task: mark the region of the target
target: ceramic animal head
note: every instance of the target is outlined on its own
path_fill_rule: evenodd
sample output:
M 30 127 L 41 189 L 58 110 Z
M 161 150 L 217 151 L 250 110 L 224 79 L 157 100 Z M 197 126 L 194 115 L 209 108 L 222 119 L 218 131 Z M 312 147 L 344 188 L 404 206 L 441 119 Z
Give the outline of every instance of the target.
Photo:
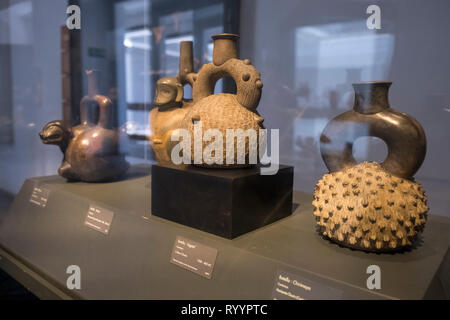
M 69 129 L 64 125 L 63 121 L 56 120 L 50 122 L 46 124 L 39 134 L 41 139 L 44 144 L 48 144 L 57 145 L 61 147 L 67 146 L 69 142 L 71 137 L 71 133 Z
M 184 92 L 182 84 L 176 78 L 170 77 L 165 77 L 158 80 L 156 86 L 156 93 L 154 101 L 155 106 L 161 108 L 180 107 L 182 102 Z

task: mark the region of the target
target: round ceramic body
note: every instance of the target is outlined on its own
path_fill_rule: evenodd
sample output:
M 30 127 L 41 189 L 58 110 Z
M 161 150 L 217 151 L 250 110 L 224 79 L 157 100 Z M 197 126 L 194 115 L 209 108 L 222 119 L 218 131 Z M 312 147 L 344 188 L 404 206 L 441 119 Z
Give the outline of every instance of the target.
M 65 154 L 65 160 L 70 166 L 70 170 L 64 171 L 60 171 L 61 175 L 67 178 L 80 180 L 88 182 L 106 181 L 116 179 L 125 173 L 129 166 L 122 155 L 119 152 L 118 147 L 119 135 L 116 130 L 105 129 L 99 126 L 87 126 L 72 139 L 69 144 Z
M 263 123 L 263 119 L 254 111 L 249 110 L 238 103 L 236 95 L 228 94 L 218 94 L 208 96 L 197 102 L 187 113 L 182 122 L 182 127 L 188 130 L 192 139 L 193 140 L 199 137 L 194 131 L 195 123 L 200 129 L 201 148 L 195 148 L 195 141 L 192 140 L 191 157 L 194 165 L 205 167 L 235 168 L 252 166 L 258 163 L 259 141 L 259 130 L 264 128 Z M 205 141 L 205 133 L 212 129 L 222 137 L 222 154 L 216 154 L 212 151 L 212 158 L 219 160 L 208 164 L 204 156 L 206 148 L 214 142 L 215 138 L 210 141 Z M 236 139 L 226 131 L 231 128 L 233 134 L 245 133 L 249 136 L 240 135 L 243 139 Z M 238 153 L 239 146 L 243 152 L 243 162 L 238 161 L 239 151 Z M 227 151 L 233 156 L 232 161 L 227 161 Z M 201 158 L 200 162 L 194 161 Z M 265 151 L 265 145 L 261 143 L 263 147 Z M 232 144 L 227 146 L 227 142 Z
M 366 162 L 350 167 L 343 170 L 324 175 L 316 185 L 313 203 L 318 232 L 325 237 L 342 245 L 356 249 L 383 252 L 394 251 L 412 245 L 424 228 L 427 218 L 428 207 L 425 192 L 420 184 L 391 174 L 376 163 Z

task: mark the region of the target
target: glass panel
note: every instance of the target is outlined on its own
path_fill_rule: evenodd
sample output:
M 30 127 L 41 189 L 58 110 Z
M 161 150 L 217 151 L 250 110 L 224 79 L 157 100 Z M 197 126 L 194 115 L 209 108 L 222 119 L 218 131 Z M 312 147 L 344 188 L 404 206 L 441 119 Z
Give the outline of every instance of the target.
M 450 20 L 446 18 L 444 13 L 450 11 L 450 2 L 443 0 L 434 1 L 432 5 L 424 1 L 385 1 L 378 4 L 381 9 L 381 28 L 372 30 L 367 27 L 368 15 L 365 10 L 373 3 L 369 1 L 336 0 L 304 1 L 286 0 L 281 6 L 277 1 L 265 0 L 259 1 L 252 0 L 241 3 L 241 30 L 240 49 L 242 58 L 250 58 L 261 73 L 264 84 L 262 99 L 258 110 L 264 118 L 267 128 L 280 128 L 280 154 L 282 163 L 295 165 L 295 189 L 311 192 L 316 182 L 327 170 L 320 155 L 319 144 L 320 133 L 327 122 L 337 115 L 352 108 L 354 99 L 353 82 L 375 80 L 392 80 L 389 99 L 392 107 L 415 117 L 424 127 L 427 137 L 427 156 L 415 178 L 422 183 L 427 191 L 434 214 L 449 215 L 450 201 L 443 190 L 450 190 L 450 149 L 443 146 L 443 141 L 450 140 L 449 119 L 450 92 L 448 88 L 449 48 L 447 31 L 450 27 Z M 360 160 L 380 159 L 386 152 L 385 145 L 374 139 L 367 139 L 354 146 L 354 155 Z

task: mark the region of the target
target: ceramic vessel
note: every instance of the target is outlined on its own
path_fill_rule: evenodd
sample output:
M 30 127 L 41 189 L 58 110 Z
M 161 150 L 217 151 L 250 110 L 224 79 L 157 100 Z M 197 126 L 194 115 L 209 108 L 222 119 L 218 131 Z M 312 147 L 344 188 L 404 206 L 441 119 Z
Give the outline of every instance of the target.
M 184 41 L 180 43 L 180 61 L 179 74 L 175 77 L 165 77 L 158 80 L 156 86 L 156 91 L 154 101 L 154 107 L 150 113 L 150 122 L 152 133 L 150 140 L 153 149 L 158 162 L 171 162 L 171 153 L 173 148 L 177 142 L 172 142 L 171 137 L 174 132 L 182 127 L 182 122 L 188 110 L 192 105 L 192 99 L 183 99 L 184 93 L 184 85 L 193 83 L 193 50 L 191 41 Z
M 78 180 L 88 182 L 99 182 L 103 181 L 114 180 L 122 176 L 127 170 L 129 166 L 124 157 L 119 150 L 119 133 L 117 129 L 113 129 L 111 123 L 112 101 L 107 97 L 97 94 L 96 77 L 96 71 L 87 71 L 89 85 L 88 86 L 88 95 L 81 100 L 80 107 L 80 113 L 81 123 L 77 126 L 71 128 L 67 126 L 61 121 L 52 121 L 45 125 L 39 135 L 44 144 L 49 144 L 58 145 L 64 155 L 61 167 L 58 170 L 58 174 L 70 180 Z
M 259 131 L 264 128 L 263 119 L 256 111 L 261 95 L 263 86 L 260 74 L 248 59 L 242 60 L 237 58 L 236 42 L 239 36 L 232 34 L 220 34 L 214 36 L 213 61 L 203 66 L 198 73 L 194 73 L 193 65 L 192 42 L 182 42 L 180 48 L 180 71 L 176 78 L 172 80 L 173 84 L 167 99 L 163 98 L 163 108 L 158 102 L 164 94 L 161 88 L 166 80 L 162 79 L 158 84 L 155 105 L 158 109 L 151 116 L 153 135 L 151 139 L 158 161 L 167 161 L 174 145 L 169 138 L 174 130 L 181 129 L 187 130 L 191 139 L 191 163 L 201 167 L 232 168 L 247 167 L 258 163 L 260 146 L 265 148 L 264 139 L 260 139 Z M 237 89 L 236 94 L 214 94 L 215 82 L 224 77 L 230 77 L 235 81 Z M 193 101 L 180 100 L 180 96 L 174 92 L 183 93 L 179 88 L 187 84 L 191 85 L 193 90 Z M 230 129 L 239 135 L 238 129 L 245 133 L 249 136 L 241 135 L 239 139 L 229 135 L 227 140 L 227 133 Z M 222 152 L 219 154 L 213 146 L 217 147 L 220 144 Z M 211 132 L 215 134 L 208 139 L 204 137 Z M 172 112 L 174 116 L 165 116 L 168 112 Z M 182 121 L 178 121 L 184 113 Z M 211 153 L 205 152 L 212 149 Z
M 367 82 L 354 84 L 355 94 L 355 103 L 353 109 L 332 119 L 325 128 L 320 138 L 320 145 L 322 157 L 330 173 L 323 176 L 316 185 L 313 203 L 318 230 L 322 235 L 345 246 L 368 251 L 393 251 L 412 245 L 425 226 L 428 208 L 425 193 L 421 185 L 413 180 L 413 176 L 423 162 L 426 152 L 426 140 L 424 131 L 418 121 L 408 115 L 390 108 L 388 100 L 388 92 L 391 82 Z M 384 140 L 388 147 L 388 156 L 382 164 L 365 162 L 358 165 L 352 154 L 353 141 L 362 136 L 375 136 Z

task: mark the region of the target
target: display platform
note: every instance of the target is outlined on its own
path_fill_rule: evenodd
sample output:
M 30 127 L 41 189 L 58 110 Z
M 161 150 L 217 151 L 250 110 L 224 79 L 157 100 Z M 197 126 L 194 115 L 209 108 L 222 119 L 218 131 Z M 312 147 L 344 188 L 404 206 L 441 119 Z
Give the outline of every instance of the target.
M 292 211 L 293 183 L 294 167 L 281 165 L 275 175 L 261 175 L 261 168 L 257 166 L 252 168 L 238 169 L 220 169 L 200 168 L 193 166 L 176 166 L 172 164 L 158 164 L 152 166 L 152 189 L 151 210 L 153 215 L 226 238 L 231 239 L 264 226 L 291 215 Z
M 449 298 L 450 254 L 448 250 L 450 242 L 450 219 L 431 214 L 421 241 L 411 250 L 394 254 L 377 254 L 351 250 L 322 239 L 315 231 L 315 221 L 312 213 L 311 194 L 294 192 L 293 215 L 234 239 L 229 240 L 150 215 L 151 183 L 150 168 L 145 166 L 133 167 L 127 179 L 111 183 L 69 183 L 57 176 L 27 179 L 8 212 L 0 213 L 0 267 L 41 298 L 82 299 L 274 299 L 290 298 L 361 299 L 404 299 Z M 81 289 L 69 290 L 66 285 L 68 278 L 67 268 L 74 265 L 79 266 L 81 271 Z M 368 266 L 379 265 L 381 289 L 368 290 L 367 286 Z M 208 259 L 212 263 L 193 273 L 192 264 Z M 183 250 L 197 261 L 183 260 L 182 251 L 175 264 L 174 257 Z M 200 275 L 200 271 L 210 273 L 210 278 Z

